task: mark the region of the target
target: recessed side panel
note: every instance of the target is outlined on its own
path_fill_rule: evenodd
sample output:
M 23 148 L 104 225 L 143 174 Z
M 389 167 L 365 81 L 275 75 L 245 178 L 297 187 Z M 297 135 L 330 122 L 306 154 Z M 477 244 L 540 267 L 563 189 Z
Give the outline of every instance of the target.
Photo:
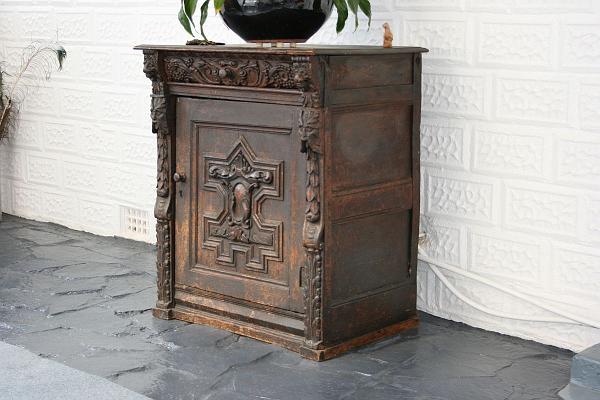
M 330 57 L 330 77 L 331 85 L 330 89 L 337 90 L 343 90 L 384 86 L 401 85 L 409 85 L 413 83 L 412 54 L 399 54 L 391 56 L 352 56 L 348 57 L 340 56 Z
M 375 296 L 367 297 L 358 302 L 345 303 L 329 309 L 325 314 L 328 322 L 324 330 L 327 345 L 334 345 L 356 337 L 383 329 L 416 316 L 416 285 L 406 285 L 401 287 L 396 287 Z
M 407 272 L 407 267 L 409 260 L 410 210 L 385 212 L 380 214 L 363 216 L 337 222 L 332 225 L 331 240 L 332 240 L 331 257 L 335 265 L 330 276 L 333 284 L 331 291 L 331 297 L 328 303 L 331 308 L 341 304 L 359 301 L 363 298 L 378 294 L 410 282 Z
M 402 321 L 415 315 L 416 295 L 414 280 L 407 274 L 410 254 L 410 240 L 411 210 L 391 210 L 379 214 L 356 217 L 334 222 L 330 227 L 329 242 L 327 258 L 331 267 L 326 273 L 327 291 L 330 295 L 324 310 L 324 336 L 327 344 L 334 344 L 381 329 Z
M 332 117 L 335 122 L 332 128 L 331 135 L 332 150 L 331 156 L 331 189 L 334 193 L 350 189 L 387 183 L 394 182 L 411 177 L 411 139 L 409 133 L 412 119 L 411 115 L 412 107 L 408 104 L 400 105 L 352 107 L 346 107 L 332 110 Z

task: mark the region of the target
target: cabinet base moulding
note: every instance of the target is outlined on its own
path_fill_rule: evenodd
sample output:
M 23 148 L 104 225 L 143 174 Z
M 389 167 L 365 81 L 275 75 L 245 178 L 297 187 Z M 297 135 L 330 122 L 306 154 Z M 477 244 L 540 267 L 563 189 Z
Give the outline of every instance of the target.
M 292 334 L 219 315 L 178 305 L 171 309 L 153 309 L 153 315 L 157 318 L 166 320 L 175 319 L 197 324 L 201 324 L 228 331 L 243 336 L 249 337 L 270 344 L 274 344 L 300 354 L 304 358 L 315 361 L 325 361 L 336 357 L 353 349 L 380 341 L 404 331 L 418 327 L 419 321 L 417 316 L 338 344 L 315 349 L 306 347 L 302 336 Z

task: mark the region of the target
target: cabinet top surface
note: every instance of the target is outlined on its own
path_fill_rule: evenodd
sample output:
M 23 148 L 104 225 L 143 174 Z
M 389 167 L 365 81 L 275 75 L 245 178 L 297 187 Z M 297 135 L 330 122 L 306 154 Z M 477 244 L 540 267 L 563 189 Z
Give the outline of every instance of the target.
M 389 48 L 384 48 L 381 46 L 345 46 L 323 45 L 300 45 L 296 47 L 261 47 L 252 44 L 244 45 L 195 46 L 191 45 L 155 45 L 143 44 L 135 47 L 136 50 L 148 50 L 178 52 L 188 52 L 227 53 L 233 54 L 238 53 L 268 54 L 300 56 L 323 55 L 377 55 L 390 54 L 413 53 L 424 53 L 429 51 L 421 47 L 407 47 L 401 46 Z

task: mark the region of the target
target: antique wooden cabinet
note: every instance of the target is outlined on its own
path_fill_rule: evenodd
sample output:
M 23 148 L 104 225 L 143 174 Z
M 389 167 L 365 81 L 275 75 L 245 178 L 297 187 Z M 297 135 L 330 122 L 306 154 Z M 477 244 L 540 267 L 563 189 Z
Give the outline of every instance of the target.
M 158 256 L 158 298 L 154 316 L 206 324 L 286 347 L 314 360 L 325 360 L 352 348 L 416 325 L 416 269 L 419 208 L 419 139 L 422 48 L 332 47 L 268 48 L 220 46 L 209 47 L 141 45 L 145 57 L 143 70 L 152 82 L 152 124 L 158 140 L 158 178 L 156 207 Z

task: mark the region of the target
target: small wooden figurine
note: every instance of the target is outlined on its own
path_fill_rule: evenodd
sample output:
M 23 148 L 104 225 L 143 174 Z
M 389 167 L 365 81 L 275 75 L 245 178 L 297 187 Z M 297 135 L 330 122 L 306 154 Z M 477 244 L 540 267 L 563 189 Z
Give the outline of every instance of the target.
M 387 22 L 383 24 L 384 32 L 384 36 L 383 47 L 386 48 L 391 48 L 392 46 L 393 38 L 393 34 L 388 23 Z

